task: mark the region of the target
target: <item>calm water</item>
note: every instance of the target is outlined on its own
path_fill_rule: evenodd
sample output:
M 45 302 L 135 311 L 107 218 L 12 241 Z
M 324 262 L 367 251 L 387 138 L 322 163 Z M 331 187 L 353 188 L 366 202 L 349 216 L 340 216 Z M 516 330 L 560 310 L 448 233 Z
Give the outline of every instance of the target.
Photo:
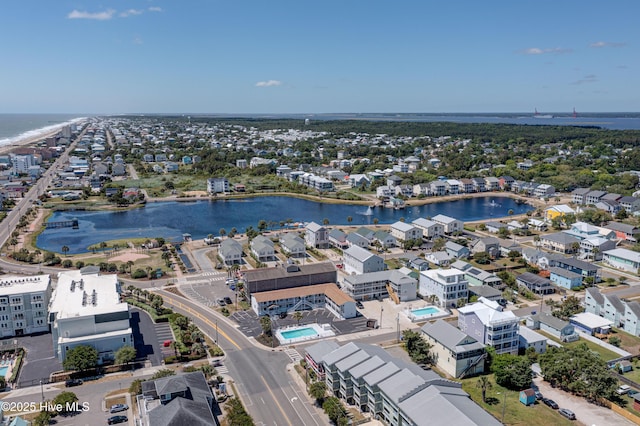
M 228 233 L 234 226 L 241 234 L 250 226 L 256 228 L 260 220 L 276 222 L 275 228 L 279 228 L 279 222 L 290 218 L 295 222 L 315 222 L 322 223 L 325 218 L 332 224 L 348 225 L 347 216 L 352 218 L 351 225 L 370 225 L 376 217 L 380 224 L 391 224 L 403 218 L 409 222 L 421 217 L 432 217 L 438 214 L 444 214 L 465 221 L 473 221 L 507 216 L 510 209 L 516 214 L 521 214 L 531 210 L 531 206 L 516 203 L 509 197 L 482 197 L 410 207 L 400 210 L 382 208 L 370 209 L 363 205 L 327 204 L 289 197 L 260 197 L 242 200 L 151 203 L 140 209 L 118 212 L 72 211 L 54 213 L 48 221 L 70 220 L 75 217 L 79 219 L 79 229 L 63 228 L 46 230 L 38 236 L 37 245 L 42 249 L 59 252 L 64 244 L 68 247 L 71 254 L 85 252 L 88 246 L 109 240 L 128 238 L 148 238 L 163 237 L 168 240 L 179 241 L 184 233 L 190 233 L 194 239 L 203 239 L 209 234 L 217 235 L 222 227 Z
M 63 125 L 67 124 L 81 117 L 81 114 L 0 114 L 0 146 L 10 144 L 20 139 L 47 133 L 52 130 L 63 127 Z

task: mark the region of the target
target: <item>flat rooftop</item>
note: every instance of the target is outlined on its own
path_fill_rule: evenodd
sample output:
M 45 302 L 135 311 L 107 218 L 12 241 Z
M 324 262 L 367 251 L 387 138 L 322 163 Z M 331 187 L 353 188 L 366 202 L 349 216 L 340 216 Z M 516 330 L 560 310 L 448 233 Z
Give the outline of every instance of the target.
M 58 320 L 129 310 L 126 302 L 121 302 L 118 290 L 118 277 L 114 274 L 103 275 L 99 274 L 82 274 L 78 271 L 66 271 L 58 273 L 58 282 L 51 299 L 50 312 L 55 312 Z

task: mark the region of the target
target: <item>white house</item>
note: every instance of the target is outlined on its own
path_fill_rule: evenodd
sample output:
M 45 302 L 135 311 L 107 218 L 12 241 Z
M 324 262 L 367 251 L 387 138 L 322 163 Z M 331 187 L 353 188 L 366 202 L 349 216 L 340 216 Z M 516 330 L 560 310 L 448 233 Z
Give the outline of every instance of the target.
M 128 304 L 120 298 L 121 286 L 116 274 L 102 275 L 93 268 L 89 267 L 81 270 L 59 272 L 58 277 L 58 284 L 52 296 L 49 311 L 49 318 L 53 341 L 54 356 L 63 362 L 69 350 L 81 345 L 93 346 L 99 353 L 99 362 L 114 360 L 116 350 L 124 346 L 134 346 Z
M 463 229 L 464 223 L 460 220 L 441 214 L 439 214 L 432 218 L 432 220 L 443 225 L 445 234 L 450 234 L 464 230 Z
M 279 237 L 279 242 L 283 252 L 293 257 L 302 257 L 306 255 L 306 249 L 304 240 L 298 236 L 292 233 L 285 233 Z
M 385 264 L 382 257 L 378 256 L 363 248 L 354 245 L 343 251 L 344 267 L 344 272 L 348 274 L 361 274 L 381 271 L 385 270 Z
M 514 315 L 512 311 L 502 311 L 502 307 L 496 302 L 490 301 L 481 297 L 478 302 L 466 305 L 458 309 L 459 314 L 458 321 L 458 326 L 462 331 L 481 342 L 495 348 L 497 354 L 507 353 L 518 354 L 519 336 L 519 318 Z
M 329 232 L 327 228 L 314 222 L 310 222 L 306 227 L 305 238 L 305 243 L 309 246 L 315 248 L 329 248 Z
M 209 194 L 222 193 L 229 192 L 229 181 L 225 178 L 208 178 L 207 181 L 207 190 Z
M 470 376 L 484 373 L 484 363 L 485 345 L 479 342 L 472 337 L 467 335 L 451 324 L 443 320 L 438 320 L 433 323 L 427 323 L 421 329 L 427 342 L 431 345 L 430 353 L 438 367 L 452 377 L 459 378 L 464 374 Z
M 421 240 L 423 235 L 422 229 L 412 225 L 399 221 L 397 221 L 391 225 L 390 230 L 393 237 L 400 241 L 417 240 Z
M 275 255 L 274 243 L 270 239 L 265 237 L 261 235 L 257 235 L 251 242 L 250 245 L 252 254 L 261 262 L 269 261 L 274 259 Z
M 440 223 L 430 220 L 423 218 L 418 218 L 411 223 L 422 230 L 423 237 L 432 239 L 437 238 L 444 235 L 444 225 Z
M 467 300 L 468 296 L 468 282 L 466 281 L 464 272 L 454 269 L 433 269 L 420 272 L 419 294 L 426 297 L 433 296 L 437 298 L 437 304 L 444 307 L 455 307 L 460 299 Z
M 603 262 L 615 268 L 636 274 L 640 269 L 640 253 L 631 250 L 620 248 L 606 251 L 603 254 Z

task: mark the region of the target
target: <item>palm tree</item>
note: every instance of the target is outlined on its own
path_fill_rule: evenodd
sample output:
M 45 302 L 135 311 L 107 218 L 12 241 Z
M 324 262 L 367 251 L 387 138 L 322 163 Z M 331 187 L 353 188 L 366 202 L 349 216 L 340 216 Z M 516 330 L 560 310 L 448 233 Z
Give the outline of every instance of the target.
M 299 325 L 300 321 L 303 317 L 303 315 L 300 311 L 296 311 L 295 313 L 294 311 L 293 318 L 296 320 L 298 325 Z
M 330 222 L 328 218 L 324 218 L 322 222 L 323 222 L 323 225 L 329 225 Z
M 220 228 L 219 232 L 220 236 L 224 238 L 224 237 L 226 234 L 226 230 L 224 228 Z
M 373 224 L 376 225 L 379 223 L 379 219 L 378 218 L 374 218 L 373 220 Z
M 347 216 L 347 221 L 349 224 L 353 221 L 353 217 L 351 216 Z
M 129 269 L 129 275 L 132 275 L 132 267 L 134 264 L 134 262 L 130 260 L 126 262 L 126 264 Z
M 66 256 L 69 251 L 69 247 L 65 245 L 63 245 L 61 249 L 64 255 Z
M 271 318 L 267 315 L 260 317 L 260 322 L 263 332 L 264 336 L 272 334 L 271 333 L 271 326 L 272 328 Z
M 147 273 L 148 279 L 152 279 L 152 277 L 151 273 L 153 269 L 151 266 L 147 266 L 145 269 Z
M 476 384 L 476 387 L 481 389 L 482 397 L 482 401 L 486 403 L 486 392 L 492 388 L 492 384 L 487 377 L 488 376 L 481 376 L 478 380 Z

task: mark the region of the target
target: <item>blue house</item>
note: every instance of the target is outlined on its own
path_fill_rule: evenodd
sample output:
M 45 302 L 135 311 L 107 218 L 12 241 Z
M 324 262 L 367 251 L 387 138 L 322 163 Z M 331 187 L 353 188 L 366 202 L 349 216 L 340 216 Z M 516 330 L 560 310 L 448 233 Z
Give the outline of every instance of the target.
M 525 405 L 527 405 L 526 406 L 535 404 L 536 399 L 534 390 L 530 388 L 520 391 L 519 397 L 519 401 Z
M 572 271 L 565 269 L 557 267 L 550 267 L 550 280 L 555 284 L 560 287 L 567 289 L 572 289 L 578 287 L 582 285 L 582 275 Z

